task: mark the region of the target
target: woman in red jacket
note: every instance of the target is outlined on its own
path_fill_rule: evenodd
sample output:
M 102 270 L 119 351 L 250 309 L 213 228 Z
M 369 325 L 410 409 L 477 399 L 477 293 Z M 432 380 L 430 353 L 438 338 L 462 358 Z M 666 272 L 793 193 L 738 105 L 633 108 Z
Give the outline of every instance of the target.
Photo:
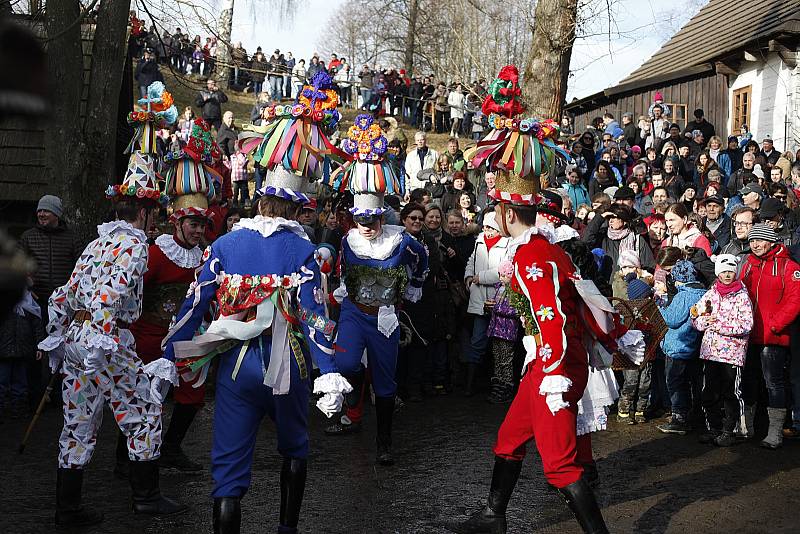
M 789 326 L 800 313 L 800 265 L 790 259 L 789 252 L 783 244 L 778 243 L 778 238 L 773 229 L 764 223 L 754 224 L 748 236 L 751 249 L 741 273 L 741 278 L 750 293 L 754 309 L 754 325 L 750 335 L 750 346 L 745 364 L 743 380 L 744 417 L 747 435 L 752 436 L 756 401 L 762 375 L 766 384 L 768 395 L 769 433 L 761 443 L 764 448 L 777 449 L 782 445 L 782 429 L 786 411 L 786 388 L 784 372 L 789 353 Z

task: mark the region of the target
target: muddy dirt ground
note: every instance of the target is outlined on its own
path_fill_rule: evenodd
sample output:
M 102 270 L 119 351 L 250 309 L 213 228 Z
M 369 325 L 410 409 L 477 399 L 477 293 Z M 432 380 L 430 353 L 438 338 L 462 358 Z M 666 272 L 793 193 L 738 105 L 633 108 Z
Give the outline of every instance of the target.
M 383 469 L 374 465 L 374 415 L 369 409 L 363 433 L 333 438 L 324 435 L 325 418 L 314 409 L 311 427 L 312 450 L 300 531 L 306 533 L 444 533 L 443 522 L 464 516 L 477 507 L 487 492 L 492 463 L 491 444 L 507 407 L 490 405 L 479 397 L 466 399 L 456 394 L 406 406 L 396 418 L 395 447 L 397 466 Z M 652 422 L 634 427 L 612 423 L 608 431 L 594 435 L 594 449 L 602 475 L 597 494 L 611 533 L 756 533 L 799 532 L 800 503 L 800 442 L 788 442 L 781 451 L 767 451 L 750 442 L 725 449 L 697 444 L 696 435 L 669 436 L 659 433 Z M 0 473 L 0 533 L 56 533 L 53 521 L 57 439 L 61 428 L 60 413 L 51 407 L 44 414 L 24 455 L 15 452 L 28 419 L 5 420 L 0 427 L 0 449 L 3 453 Z M 107 520 L 97 528 L 69 532 L 114 533 L 211 533 L 211 474 L 189 477 L 167 472 L 161 474 L 164 493 L 190 503 L 192 512 L 168 520 L 140 519 L 130 512 L 128 483 L 113 478 L 115 431 L 112 417 L 107 413 L 85 484 L 84 500 L 103 510 Z M 558 494 L 550 490 L 542 477 L 539 456 L 531 451 L 509 508 L 509 533 L 555 532 L 572 533 L 580 531 Z M 264 421 L 254 462 L 253 486 L 243 501 L 243 533 L 277 531 L 279 458 L 271 422 Z M 208 466 L 213 403 L 210 399 L 184 443 L 187 450 Z

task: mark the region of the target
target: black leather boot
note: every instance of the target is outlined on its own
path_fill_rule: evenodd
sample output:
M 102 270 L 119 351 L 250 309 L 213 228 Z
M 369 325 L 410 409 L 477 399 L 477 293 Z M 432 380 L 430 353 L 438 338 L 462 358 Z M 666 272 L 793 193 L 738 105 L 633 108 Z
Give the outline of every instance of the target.
M 303 459 L 289 458 L 284 458 L 282 467 L 280 480 L 281 486 L 281 498 L 279 524 L 278 532 L 285 534 L 293 534 L 297 532 L 297 527 L 305 486 L 307 470 L 307 460 Z
M 82 504 L 81 498 L 82 494 L 83 469 L 77 469 L 59 468 L 57 472 L 56 505 L 55 522 L 57 526 L 76 527 L 93 525 L 102 522 L 104 514 L 85 508 Z
M 159 472 L 158 460 L 149 461 L 130 461 L 130 481 L 132 490 L 133 510 L 136 514 L 157 515 L 169 515 L 182 513 L 188 510 L 188 506 L 162 496 L 159 484 Z
M 375 396 L 375 405 L 377 424 L 377 431 L 376 444 L 377 448 L 376 459 L 377 463 L 384 466 L 390 466 L 394 464 L 394 459 L 391 452 L 392 439 L 391 435 L 392 431 L 392 421 L 395 404 L 394 397 L 379 397 Z
M 479 511 L 471 515 L 467 521 L 460 523 L 448 525 L 447 529 L 460 534 L 505 534 L 507 530 L 506 515 L 507 506 L 521 472 L 522 461 L 505 459 L 500 457 L 495 457 L 495 462 L 487 505 Z
M 222 497 L 214 499 L 213 512 L 213 529 L 214 534 L 240 534 L 241 513 L 240 498 L 236 497 Z
M 608 530 L 606 526 L 593 492 L 588 483 L 583 477 L 576 482 L 558 490 L 562 495 L 570 509 L 583 529 L 585 533 L 594 534 L 608 534 Z
M 186 473 L 199 473 L 203 471 L 203 467 L 198 463 L 193 461 L 187 457 L 182 449 L 181 444 L 199 409 L 193 405 L 175 403 L 171 419 L 162 444 L 160 463 L 162 468 L 171 468 Z
M 129 480 L 130 462 L 128 453 L 127 438 L 122 432 L 118 431 L 118 434 L 115 452 L 115 457 L 116 461 L 114 470 L 113 472 L 115 477 L 122 480 Z

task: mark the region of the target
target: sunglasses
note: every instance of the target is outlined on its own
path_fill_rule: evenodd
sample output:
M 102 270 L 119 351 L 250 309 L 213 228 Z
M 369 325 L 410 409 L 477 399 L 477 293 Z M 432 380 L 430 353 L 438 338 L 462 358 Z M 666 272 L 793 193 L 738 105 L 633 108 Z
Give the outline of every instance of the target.
M 423 221 L 424 219 L 424 217 L 416 216 L 408 216 L 407 219 L 411 221 Z

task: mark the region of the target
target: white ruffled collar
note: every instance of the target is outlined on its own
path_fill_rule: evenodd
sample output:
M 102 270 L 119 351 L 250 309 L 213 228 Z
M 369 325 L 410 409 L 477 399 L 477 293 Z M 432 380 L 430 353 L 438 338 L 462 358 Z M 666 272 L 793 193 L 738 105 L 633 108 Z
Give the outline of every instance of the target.
M 289 220 L 279 217 L 268 217 L 257 215 L 255 217 L 242 219 L 233 226 L 232 231 L 244 229 L 252 230 L 258 232 L 264 237 L 268 237 L 280 230 L 284 229 L 290 231 L 308 241 L 310 241 L 304 229 L 297 221 Z
M 117 220 L 105 223 L 104 223 L 97 226 L 98 237 L 106 237 L 119 231 L 129 234 L 143 242 L 147 242 L 147 235 L 141 230 L 136 228 L 128 222 L 123 220 Z
M 155 243 L 170 261 L 182 268 L 193 269 L 199 266 L 203 252 L 198 246 L 188 249 L 182 246 L 175 240 L 173 235 L 163 234 L 155 239 Z
M 563 224 L 557 227 L 549 223 L 538 227 L 550 233 L 544 236 L 553 244 L 555 244 L 572 239 L 580 239 L 579 233 L 573 228 L 567 225 Z M 552 239 L 550 239 L 549 234 L 552 234 Z
M 350 230 L 346 236 L 347 242 L 351 249 L 357 257 L 365 259 L 385 260 L 389 258 L 402 241 L 405 228 L 394 225 L 383 225 L 381 235 L 372 240 L 368 240 L 360 235 L 356 228 Z
M 513 259 L 518 248 L 530 242 L 530 241 L 534 235 L 540 235 L 547 239 L 551 244 L 556 242 L 555 239 L 556 239 L 553 227 L 549 225 L 540 227 L 534 226 L 530 227 L 522 234 L 509 242 L 507 256 L 509 259 Z

